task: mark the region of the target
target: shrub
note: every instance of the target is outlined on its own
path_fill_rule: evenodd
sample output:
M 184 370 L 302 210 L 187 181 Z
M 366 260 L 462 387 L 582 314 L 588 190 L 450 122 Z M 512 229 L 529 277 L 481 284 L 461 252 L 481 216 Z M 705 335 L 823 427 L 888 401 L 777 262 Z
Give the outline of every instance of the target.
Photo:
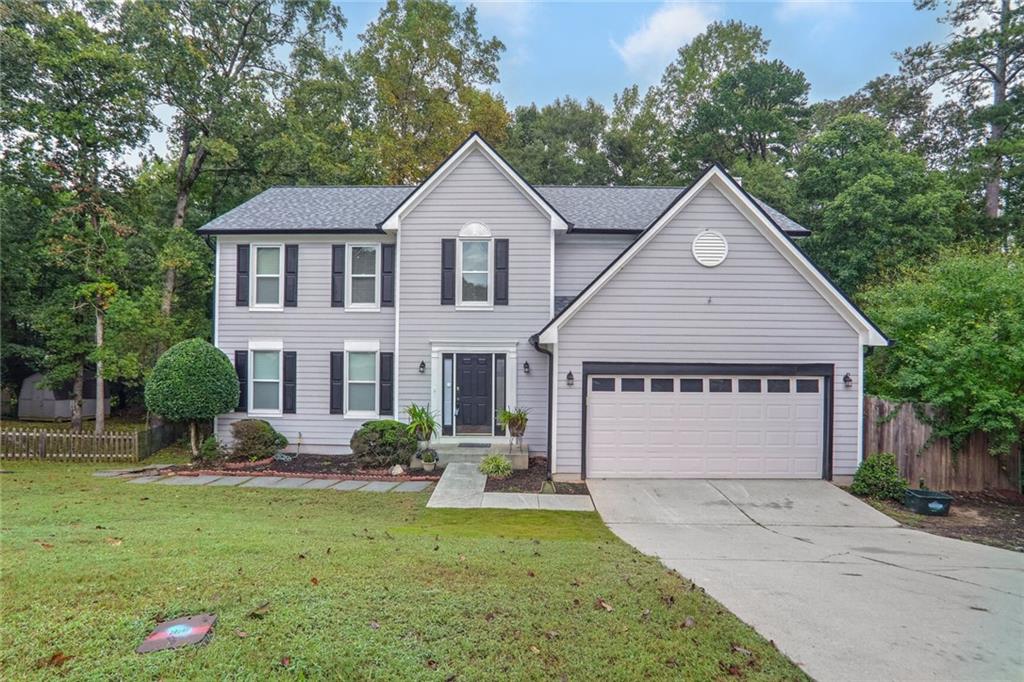
M 193 457 L 199 457 L 198 422 L 205 421 L 232 410 L 237 406 L 239 397 L 238 379 L 232 364 L 225 354 L 204 340 L 193 338 L 179 343 L 167 350 L 158 360 L 145 386 L 144 395 L 146 407 L 152 412 L 170 421 L 190 422 L 190 441 Z
M 393 466 L 397 464 L 408 465 L 410 459 L 416 450 L 416 437 L 408 429 L 407 424 L 394 420 L 376 420 L 364 423 L 351 438 L 350 445 L 357 463 L 367 468 L 383 468 Z
M 438 455 L 436 451 L 432 449 L 428 448 L 420 451 L 419 456 L 423 463 L 436 463 L 438 460 Z
M 231 427 L 234 442 L 233 455 L 235 459 L 247 459 L 254 461 L 269 458 L 282 451 L 288 444 L 287 438 L 278 432 L 267 421 L 255 419 L 245 419 L 233 423 Z
M 879 453 L 869 457 L 863 461 L 854 476 L 851 491 L 858 495 L 880 499 L 892 499 L 901 501 L 907 485 L 899 470 L 895 455 L 888 453 Z
M 504 409 L 500 410 L 498 417 L 499 424 L 506 429 L 510 436 L 517 439 L 521 438 L 525 432 L 528 421 L 528 410 L 521 408 L 515 408 L 512 410 Z
M 409 419 L 408 430 L 413 433 L 417 440 L 424 441 L 429 441 L 438 430 L 438 423 L 436 418 L 429 408 L 415 404 L 410 404 L 406 409 L 406 413 Z
M 198 456 L 193 458 L 197 461 L 206 464 L 217 462 L 225 458 L 227 454 L 227 450 L 223 445 L 215 436 L 212 435 L 203 440 L 200 446 Z
M 512 465 L 509 459 L 505 455 L 499 454 L 490 454 L 481 461 L 479 468 L 480 472 L 490 477 L 498 479 L 504 479 L 512 476 Z

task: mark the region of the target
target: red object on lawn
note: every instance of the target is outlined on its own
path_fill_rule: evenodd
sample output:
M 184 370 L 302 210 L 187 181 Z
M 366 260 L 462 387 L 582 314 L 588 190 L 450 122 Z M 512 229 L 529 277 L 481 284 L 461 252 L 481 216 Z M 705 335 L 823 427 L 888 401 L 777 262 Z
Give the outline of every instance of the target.
M 161 624 L 137 647 L 136 652 L 141 654 L 188 645 L 204 643 L 212 634 L 212 630 L 217 618 L 216 614 L 204 613 L 198 615 L 174 619 Z

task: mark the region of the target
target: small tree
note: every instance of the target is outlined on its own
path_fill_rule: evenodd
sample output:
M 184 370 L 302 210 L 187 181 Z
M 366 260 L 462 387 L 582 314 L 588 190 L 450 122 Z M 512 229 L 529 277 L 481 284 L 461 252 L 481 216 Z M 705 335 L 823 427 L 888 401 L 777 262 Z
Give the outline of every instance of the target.
M 163 354 L 159 359 L 145 386 L 145 403 L 149 410 L 170 421 L 186 421 L 190 423 L 190 442 L 193 456 L 198 456 L 199 450 L 197 422 L 209 420 L 238 406 L 239 386 L 233 365 L 224 353 L 202 339 L 196 338 L 178 343 Z

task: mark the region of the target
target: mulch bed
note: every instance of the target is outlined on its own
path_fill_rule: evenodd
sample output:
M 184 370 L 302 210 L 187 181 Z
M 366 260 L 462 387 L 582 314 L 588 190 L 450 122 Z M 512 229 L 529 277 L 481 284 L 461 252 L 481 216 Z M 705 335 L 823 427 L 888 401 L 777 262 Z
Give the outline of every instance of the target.
M 896 502 L 888 501 L 875 504 L 906 526 L 938 535 L 981 543 L 1024 553 L 1024 495 L 1013 491 L 959 492 L 949 492 L 955 499 L 947 517 L 936 517 L 913 514 Z
M 547 459 L 538 457 L 530 457 L 529 466 L 527 470 L 514 470 L 511 476 L 506 479 L 496 479 L 488 476 L 485 486 L 485 492 L 503 492 L 540 493 L 547 478 Z M 589 492 L 585 483 L 574 483 L 554 482 L 555 492 L 559 494 L 588 495 Z
M 180 475 L 216 475 L 225 476 L 229 475 L 319 478 L 335 478 L 353 480 L 412 481 L 437 481 L 443 472 L 439 469 L 429 473 L 421 471 L 411 472 L 397 476 L 390 475 L 388 469 L 371 469 L 361 468 L 348 455 L 330 455 L 300 454 L 288 462 L 271 459 L 248 463 L 233 463 L 229 466 L 220 467 L 196 464 L 170 466 L 160 471 Z

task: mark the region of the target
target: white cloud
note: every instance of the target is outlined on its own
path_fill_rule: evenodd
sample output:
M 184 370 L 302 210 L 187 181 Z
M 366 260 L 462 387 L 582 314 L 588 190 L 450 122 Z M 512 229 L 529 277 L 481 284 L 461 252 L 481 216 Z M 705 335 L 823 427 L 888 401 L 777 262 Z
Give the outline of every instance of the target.
M 629 35 L 621 44 L 612 40 L 612 45 L 630 70 L 643 72 L 658 71 L 673 58 L 679 48 L 702 32 L 714 18 L 716 7 L 708 5 L 682 4 L 666 3 L 646 19 L 643 26 Z
M 819 34 L 828 31 L 837 26 L 839 21 L 850 16 L 853 11 L 853 3 L 846 0 L 784 0 L 779 3 L 774 12 L 776 19 L 782 22 L 788 22 L 801 21 L 812 33 Z
M 472 3 L 477 7 L 478 17 L 483 20 L 492 21 L 501 25 L 503 29 L 513 36 L 522 36 L 526 34 L 533 24 L 535 4 L 527 1 L 483 0 Z

